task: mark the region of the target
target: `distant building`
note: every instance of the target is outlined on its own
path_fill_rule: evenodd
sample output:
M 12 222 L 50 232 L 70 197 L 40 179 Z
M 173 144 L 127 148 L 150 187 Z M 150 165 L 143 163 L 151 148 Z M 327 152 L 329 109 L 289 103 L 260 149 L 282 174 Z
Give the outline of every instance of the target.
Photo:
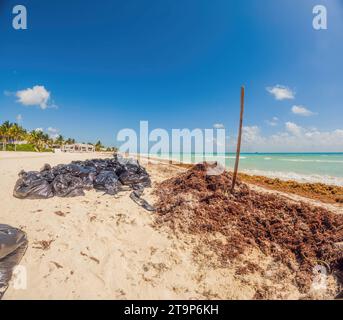
M 61 151 L 64 152 L 95 152 L 95 148 L 93 145 L 85 144 L 71 144 L 69 145 L 64 145 L 61 147 Z
M 18 144 L 16 145 L 21 145 L 28 144 L 28 141 L 25 140 L 21 141 L 14 141 L 16 140 L 12 141 L 9 143 Z

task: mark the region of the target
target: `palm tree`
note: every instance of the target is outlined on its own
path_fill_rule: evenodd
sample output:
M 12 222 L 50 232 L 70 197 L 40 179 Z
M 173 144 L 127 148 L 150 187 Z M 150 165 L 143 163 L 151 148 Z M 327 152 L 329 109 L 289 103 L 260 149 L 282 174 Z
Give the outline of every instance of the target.
M 49 135 L 49 138 L 47 142 L 47 143 L 50 149 L 51 148 L 52 148 L 54 144 L 54 142 L 53 137 L 52 139 Z
M 16 123 L 15 123 L 11 125 L 8 131 L 9 131 L 9 137 L 13 140 L 15 151 L 17 150 L 17 141 L 23 139 L 25 139 L 24 138 L 26 134 L 26 130 L 24 130 L 21 126 Z
M 0 128 L 0 138 L 2 141 L 3 147 L 3 151 L 5 151 L 5 143 L 4 138 L 5 140 L 4 136 L 5 138 L 6 133 L 5 129 L 3 125 L 1 125 Z
M 7 150 L 6 149 L 6 146 L 8 141 L 10 137 L 10 129 L 12 125 L 9 121 L 5 121 L 1 126 L 0 129 L 0 133 L 3 143 L 3 151 Z
M 37 151 L 41 151 L 43 149 L 44 143 L 44 138 L 45 140 L 44 134 L 42 131 L 32 130 L 28 136 L 28 138 L 29 142 L 33 144 L 37 150 Z
M 101 142 L 100 139 L 95 145 L 95 150 L 98 151 L 100 151 L 103 147 L 104 149 L 104 147 Z
M 59 135 L 55 141 L 56 144 L 60 146 L 62 146 L 64 143 L 64 139 L 62 135 Z
M 69 138 L 64 142 L 67 144 L 75 144 L 75 139 Z
M 43 134 L 43 141 L 45 145 L 44 147 L 47 148 L 52 148 L 54 143 L 54 141 L 52 137 L 51 138 L 49 134 Z
M 44 145 L 44 147 L 45 149 L 48 145 L 49 147 L 50 139 L 50 138 L 48 134 L 44 134 L 44 132 L 42 136 L 42 141 Z

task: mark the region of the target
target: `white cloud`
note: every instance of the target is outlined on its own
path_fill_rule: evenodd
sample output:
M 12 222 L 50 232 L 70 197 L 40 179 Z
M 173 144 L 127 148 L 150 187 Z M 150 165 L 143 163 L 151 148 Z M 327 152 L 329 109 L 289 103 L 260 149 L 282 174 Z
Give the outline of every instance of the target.
M 59 135 L 59 129 L 53 128 L 54 127 L 51 127 L 47 128 L 47 131 L 50 137 L 54 139 L 56 139 Z
M 244 126 L 243 129 L 243 139 L 246 143 L 250 143 L 254 141 L 255 141 L 256 137 L 259 137 L 260 135 L 260 128 L 257 126 Z
M 286 122 L 285 125 L 287 131 L 295 136 L 300 136 L 302 133 L 302 128 L 296 124 L 292 122 Z
M 21 90 L 16 92 L 16 96 L 18 97 L 18 102 L 26 106 L 38 106 L 43 110 L 49 107 L 50 96 L 50 92 L 46 90 L 44 86 L 41 86 L 37 85 L 32 88 L 28 88 L 24 90 Z
M 56 139 L 59 135 L 60 130 L 56 128 L 50 127 L 46 128 L 46 130 L 42 129 L 44 128 L 39 127 L 34 130 L 34 131 L 39 132 L 46 132 L 49 136 L 51 138 Z
M 57 133 L 59 130 L 55 128 L 51 127 L 47 128 L 47 131 L 51 133 Z
M 23 120 L 23 118 L 21 114 L 19 114 L 16 116 L 16 120 L 18 124 L 22 122 Z
M 245 126 L 243 127 L 242 140 L 242 145 L 244 146 L 263 145 L 264 143 L 264 138 L 262 137 L 260 128 L 257 126 Z M 234 141 L 236 140 L 235 138 Z
M 306 108 L 306 107 L 298 105 L 294 105 L 292 108 L 292 113 L 297 114 L 295 115 L 306 116 L 311 116 L 316 114 L 314 113 Z
M 205 143 L 204 148 L 206 149 L 207 147 L 207 150 L 211 150 L 211 147 L 218 146 L 222 147 L 223 145 L 225 148 L 225 140 L 223 144 L 220 140 L 219 142 L 216 138 L 210 138 L 212 139 L 207 138 L 206 140 L 205 138 Z
M 216 123 L 212 126 L 216 129 L 224 129 L 225 128 L 224 124 L 220 123 Z
M 295 95 L 295 92 L 294 92 L 289 88 L 285 86 L 279 85 L 277 85 L 273 87 L 267 87 L 266 90 L 275 97 L 276 101 L 277 100 L 294 99 Z
M 343 129 L 339 129 L 328 131 L 321 131 L 315 128 L 308 128 L 302 127 L 292 122 L 285 122 L 285 130 L 269 136 L 263 135 L 260 128 L 257 126 L 244 127 L 243 130 L 242 147 L 242 151 L 249 152 L 327 152 L 331 151 L 335 152 L 343 150 Z M 235 146 L 234 145 L 230 146 L 231 150 L 234 150 Z
M 266 123 L 271 126 L 277 126 L 278 124 L 279 119 L 277 117 L 273 117 L 272 120 L 266 120 Z

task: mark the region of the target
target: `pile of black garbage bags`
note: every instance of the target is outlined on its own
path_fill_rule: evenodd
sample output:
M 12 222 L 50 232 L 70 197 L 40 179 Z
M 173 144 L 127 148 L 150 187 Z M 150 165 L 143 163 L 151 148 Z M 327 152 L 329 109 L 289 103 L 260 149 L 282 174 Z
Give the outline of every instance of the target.
M 4 224 L 0 224 L 0 299 L 2 298 L 7 288 L 12 276 L 13 271 L 16 265 L 18 265 L 25 252 L 27 248 L 28 242 L 26 236 L 24 232 L 20 230 Z
M 39 171 L 32 171 L 26 172 L 22 170 L 19 174 L 19 178 L 15 185 L 13 195 L 18 198 L 23 199 L 46 199 L 54 196 L 67 197 L 84 196 L 84 190 L 94 189 L 111 195 L 115 195 L 121 191 L 132 190 L 130 198 L 148 211 L 154 211 L 154 208 L 141 198 L 145 187 L 151 187 L 151 180 L 145 168 L 141 166 L 137 160 L 125 158 L 116 154 L 110 159 L 97 159 L 82 161 L 74 161 L 67 165 L 63 164 L 52 167 L 47 164 Z

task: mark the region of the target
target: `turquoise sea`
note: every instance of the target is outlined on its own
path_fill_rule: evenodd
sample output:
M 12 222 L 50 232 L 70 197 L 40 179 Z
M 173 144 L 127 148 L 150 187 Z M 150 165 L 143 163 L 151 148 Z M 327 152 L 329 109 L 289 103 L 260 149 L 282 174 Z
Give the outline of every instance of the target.
M 272 177 L 277 177 L 284 180 L 295 180 L 303 182 L 320 182 L 343 186 L 343 153 L 241 153 L 239 167 L 240 171 L 256 175 L 262 175 Z M 231 153 L 212 155 L 193 154 L 189 153 L 179 154 L 150 154 L 150 157 L 175 160 L 190 163 L 195 163 L 205 161 L 216 161 L 226 165 L 227 168 L 232 169 L 235 161 L 235 154 Z

